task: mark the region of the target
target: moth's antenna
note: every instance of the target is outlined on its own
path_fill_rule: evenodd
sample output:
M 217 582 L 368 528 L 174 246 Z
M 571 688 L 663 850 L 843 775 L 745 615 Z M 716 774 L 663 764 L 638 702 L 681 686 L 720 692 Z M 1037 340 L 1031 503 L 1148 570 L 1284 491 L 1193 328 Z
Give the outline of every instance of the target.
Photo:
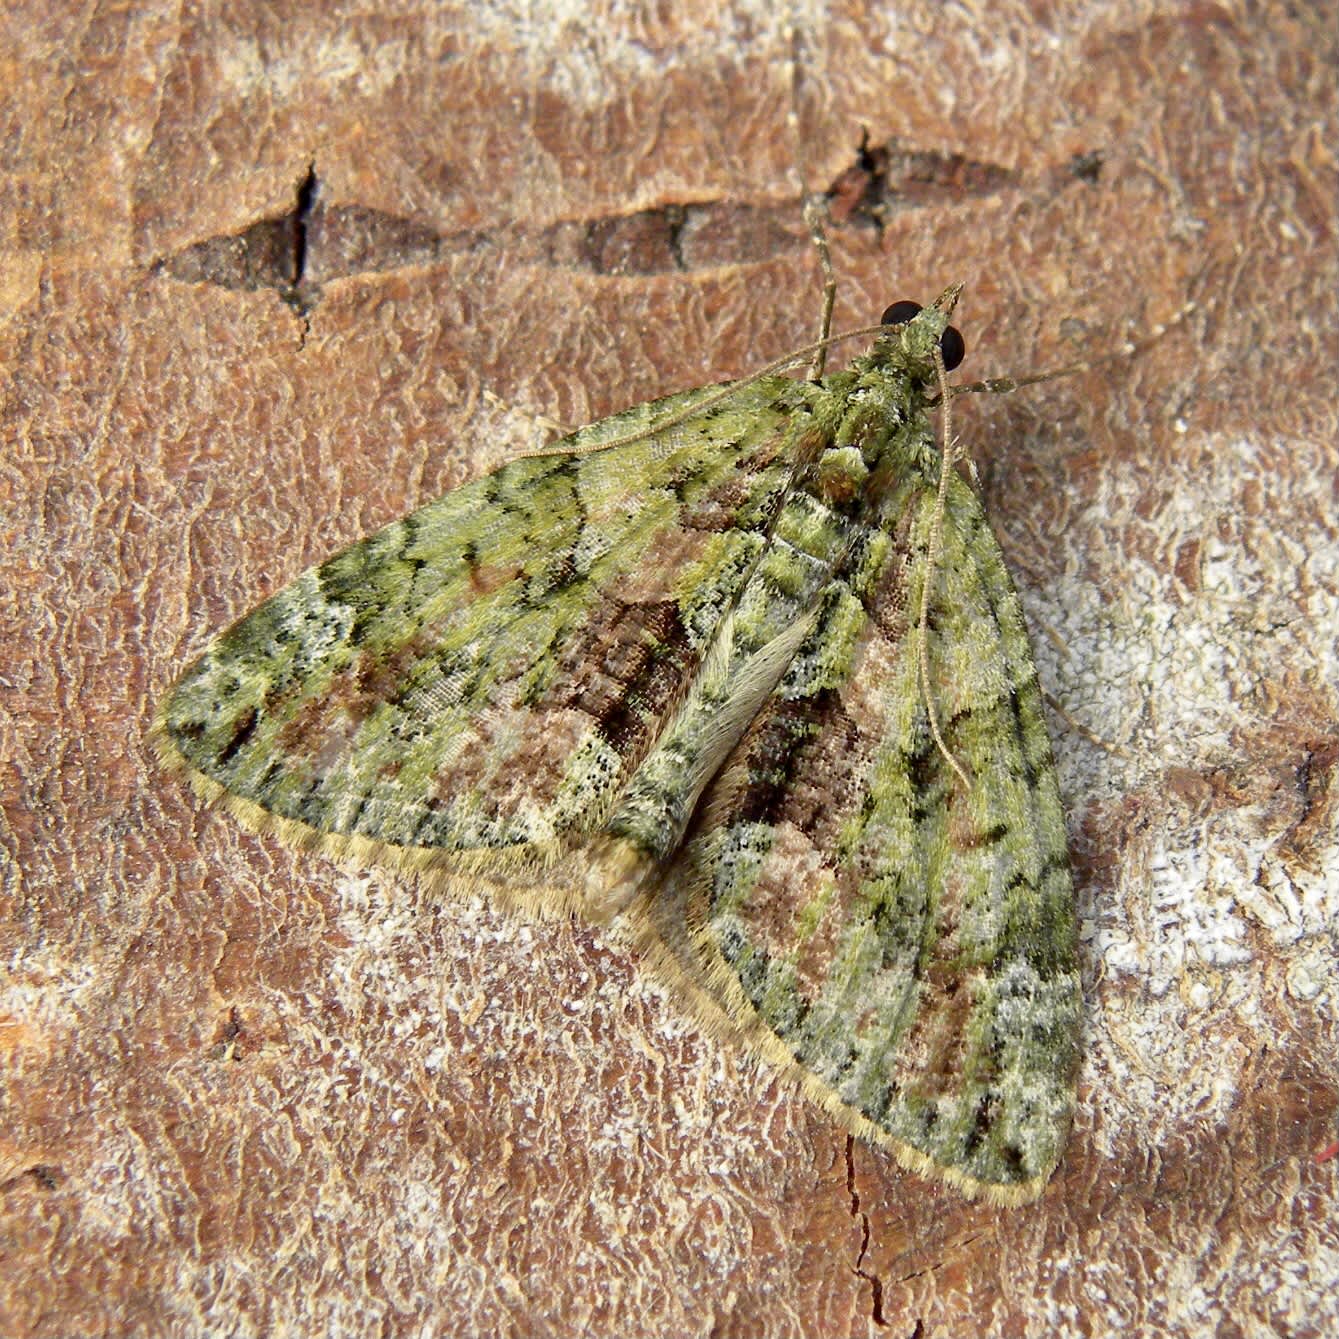
M 1025 387 L 1078 374 L 1105 365 L 1130 359 L 1145 351 L 1164 337 L 1168 331 L 1183 323 L 1198 307 L 1196 300 L 1189 300 L 1166 321 L 1152 326 L 1145 335 L 1136 340 L 1128 340 L 1114 351 L 1068 364 L 1042 372 L 1018 377 L 1008 376 L 991 378 L 941 389 L 940 398 L 954 397 L 970 393 L 1009 393 Z
M 1082 360 L 1043 372 L 1019 377 L 1007 376 L 950 386 L 940 350 L 936 346 L 932 351 L 939 387 L 938 395 L 929 403 L 942 405 L 942 439 L 941 468 L 927 554 L 926 577 L 922 587 L 919 620 L 919 671 L 931 732 L 937 746 L 966 788 L 970 786 L 970 778 L 944 741 L 938 721 L 929 674 L 928 636 L 929 593 L 940 553 L 950 474 L 957 467 L 958 453 L 952 432 L 951 409 L 953 398 L 967 393 L 1008 393 L 1032 385 L 1081 373 L 1093 368 L 1132 358 L 1155 344 L 1171 329 L 1185 321 L 1197 308 L 1197 303 L 1190 299 L 1167 321 L 1154 326 L 1140 339 L 1127 341 L 1114 352 Z
M 540 456 L 558 453 L 573 455 L 587 455 L 625 445 L 659 434 L 688 420 L 699 416 L 717 404 L 727 400 L 757 381 L 800 364 L 820 351 L 856 338 L 866 338 L 886 333 L 886 328 L 881 323 L 832 335 L 788 353 L 739 380 L 722 384 L 718 391 L 692 403 L 664 419 L 634 430 L 622 436 L 579 449 L 561 447 L 560 443 L 552 443 L 539 450 L 521 454 L 528 456 Z
M 951 413 L 952 396 L 942 355 L 937 344 L 931 349 L 940 389 L 940 402 L 943 406 L 941 466 L 929 539 L 924 577 L 922 583 L 919 617 L 919 671 L 930 729 L 938 749 L 960 779 L 965 789 L 970 790 L 971 781 L 966 771 L 949 749 L 942 735 L 937 716 L 930 676 L 928 647 L 929 637 L 928 625 L 930 593 L 934 579 L 942 541 L 942 531 L 950 479 L 956 464 L 956 445 L 952 434 Z

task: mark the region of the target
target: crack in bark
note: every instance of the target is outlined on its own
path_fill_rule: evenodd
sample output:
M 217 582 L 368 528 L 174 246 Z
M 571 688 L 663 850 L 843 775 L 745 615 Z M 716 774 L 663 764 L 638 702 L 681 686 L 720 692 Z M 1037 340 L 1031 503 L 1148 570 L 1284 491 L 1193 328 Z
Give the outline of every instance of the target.
M 882 1328 L 887 1325 L 883 1312 L 883 1284 L 877 1274 L 866 1271 L 863 1266 L 870 1247 L 871 1232 L 869 1216 L 861 1208 L 859 1195 L 855 1182 L 854 1153 L 854 1137 L 847 1134 L 845 1152 L 846 1160 L 847 1190 L 850 1197 L 850 1211 L 853 1218 L 859 1219 L 862 1230 L 861 1245 L 853 1272 L 870 1285 L 872 1300 L 871 1312 L 875 1324 Z

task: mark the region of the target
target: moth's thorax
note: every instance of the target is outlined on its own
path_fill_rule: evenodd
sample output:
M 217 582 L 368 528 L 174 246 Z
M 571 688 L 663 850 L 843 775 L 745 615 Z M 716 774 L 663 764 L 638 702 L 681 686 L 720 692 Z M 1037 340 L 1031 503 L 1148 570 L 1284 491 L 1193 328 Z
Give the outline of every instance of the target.
M 889 469 L 938 469 L 929 399 L 934 382 L 927 382 L 923 367 L 901 368 L 885 356 L 884 348 L 878 348 L 855 362 L 849 371 L 832 380 L 831 431 L 817 469 L 820 479 L 833 482 L 834 498 L 860 492 L 866 475 L 877 475 Z
M 852 371 L 856 373 L 856 386 L 861 389 L 869 388 L 892 398 L 900 398 L 909 394 L 924 400 L 937 389 L 938 373 L 931 353 L 905 349 L 892 337 L 880 337 L 869 353 L 852 361 Z

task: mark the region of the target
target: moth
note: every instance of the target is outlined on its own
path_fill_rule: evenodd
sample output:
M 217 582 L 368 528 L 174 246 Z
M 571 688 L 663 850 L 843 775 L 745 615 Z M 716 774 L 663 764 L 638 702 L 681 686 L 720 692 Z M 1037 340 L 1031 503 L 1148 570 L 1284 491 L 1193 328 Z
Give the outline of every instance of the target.
M 903 1165 L 1004 1205 L 1035 1199 L 1060 1159 L 1074 1100 L 1081 1002 L 1065 825 L 1037 677 L 1019 600 L 978 498 L 934 429 L 963 340 L 949 323 L 957 286 L 927 307 L 895 303 L 850 367 L 809 381 L 765 372 L 633 407 L 457 488 L 307 572 L 217 638 L 171 689 L 153 727 L 159 755 L 252 828 L 343 858 L 415 871 L 449 889 L 483 889 L 508 905 L 615 924 L 709 1027 L 772 1062 L 859 1137 L 890 1148 Z

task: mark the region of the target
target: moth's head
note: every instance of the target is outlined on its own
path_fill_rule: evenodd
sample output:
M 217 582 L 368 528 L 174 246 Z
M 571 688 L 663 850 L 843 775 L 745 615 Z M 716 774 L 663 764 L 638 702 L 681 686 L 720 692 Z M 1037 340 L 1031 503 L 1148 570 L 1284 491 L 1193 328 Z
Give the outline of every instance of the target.
M 963 288 L 960 283 L 949 287 L 928 307 L 922 307 L 916 302 L 905 300 L 894 303 L 885 310 L 879 321 L 885 330 L 881 338 L 894 358 L 908 369 L 930 377 L 934 375 L 933 349 L 938 346 L 946 371 L 952 371 L 963 361 L 965 346 L 961 333 L 947 321 Z

